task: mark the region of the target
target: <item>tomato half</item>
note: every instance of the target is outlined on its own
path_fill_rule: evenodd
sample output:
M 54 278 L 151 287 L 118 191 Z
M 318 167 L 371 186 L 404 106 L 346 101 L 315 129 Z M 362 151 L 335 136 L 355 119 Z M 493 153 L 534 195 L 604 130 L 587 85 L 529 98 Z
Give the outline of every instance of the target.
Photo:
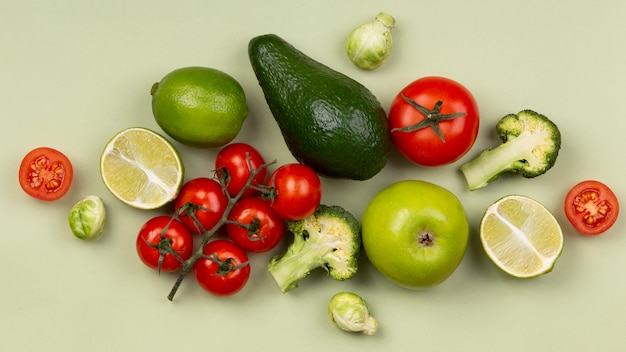
M 186 260 L 191 257 L 193 249 L 193 238 L 186 226 L 176 219 L 169 216 L 158 216 L 149 220 L 141 227 L 136 240 L 136 249 L 139 257 L 144 264 L 150 268 L 164 272 L 170 272 L 175 271 L 181 268 L 182 264 L 181 260 Z M 171 250 L 175 255 L 169 252 Z
M 197 260 L 194 265 L 194 274 L 199 285 L 208 292 L 220 296 L 231 295 L 237 293 L 244 287 L 248 280 L 250 275 L 250 267 L 246 253 L 240 248 L 230 241 L 218 239 L 210 242 L 204 247 L 203 252 L 204 256 Z
M 55 149 L 47 147 L 38 147 L 26 154 L 22 160 L 20 165 L 18 177 L 21 188 L 29 195 L 40 200 L 51 201 L 59 199 L 65 195 L 69 190 L 73 179 L 73 167 L 68 157 L 61 152 Z
M 250 252 L 257 253 L 266 252 L 274 248 L 281 240 L 285 231 L 285 222 L 270 206 L 268 202 L 258 197 L 247 197 L 239 200 L 233 207 L 228 216 L 227 232 L 230 239 L 236 244 L 243 249 Z
M 617 219 L 619 214 L 619 205 L 617 197 L 611 189 L 603 183 L 595 180 L 587 180 L 579 183 L 572 187 L 565 197 L 564 204 L 564 212 L 569 221 L 577 231 L 584 235 L 593 236 L 603 233 L 613 226 Z
M 321 182 L 318 175 L 309 167 L 305 165 L 297 163 L 286 164 L 281 166 L 272 173 L 268 182 L 268 186 L 272 189 L 273 194 L 273 198 L 270 203 L 272 208 L 285 220 L 300 220 L 314 213 L 319 206 L 321 201 Z
M 221 219 L 226 209 L 228 203 L 228 199 L 220 183 L 213 179 L 203 177 L 199 177 L 186 182 L 182 187 L 174 203 L 175 212 L 178 214 L 180 219 L 190 231 L 197 234 L 201 234 L 213 228 Z
M 260 152 L 250 145 L 245 143 L 232 143 L 221 149 L 218 154 L 215 161 L 215 169 L 221 178 L 221 170 L 226 169 L 228 178 L 226 183 L 228 192 L 231 197 L 235 197 L 245 187 L 251 176 L 252 169 L 258 171 L 251 183 L 251 187 L 245 190 L 242 196 L 247 197 L 256 194 L 258 191 L 254 186 L 264 185 L 267 177 L 267 168 L 258 169 L 266 163 Z
M 401 90 L 393 101 L 389 113 L 389 118 L 392 144 L 410 161 L 421 166 L 438 166 L 451 163 L 459 159 L 471 149 L 477 137 L 479 126 L 479 110 L 476 102 L 471 92 L 459 83 L 447 78 L 434 76 L 421 78 L 411 83 Z

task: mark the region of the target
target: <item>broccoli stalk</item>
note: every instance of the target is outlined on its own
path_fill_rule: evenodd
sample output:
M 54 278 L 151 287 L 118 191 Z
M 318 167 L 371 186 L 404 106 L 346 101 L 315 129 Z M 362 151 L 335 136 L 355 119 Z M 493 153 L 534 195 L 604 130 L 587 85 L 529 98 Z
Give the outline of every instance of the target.
M 491 181 L 496 180 L 499 174 L 507 172 L 516 172 L 526 178 L 532 178 L 544 174 L 555 164 L 560 147 L 561 136 L 557 126 L 545 116 L 530 110 L 524 110 L 516 114 L 505 115 L 498 123 L 495 129 L 504 143 L 494 148 L 484 150 L 474 159 L 461 166 L 461 170 L 471 191 L 485 186 Z
M 293 242 L 281 258 L 273 257 L 268 264 L 268 269 L 283 293 L 297 287 L 299 281 L 308 275 L 310 271 L 319 267 L 323 267 L 331 277 L 337 280 L 347 280 L 355 275 L 358 267 L 358 260 L 361 250 L 361 240 L 360 225 L 357 219 L 349 212 L 338 206 L 332 206 L 320 205 L 314 214 L 302 220 L 287 222 L 287 228 L 294 236 Z

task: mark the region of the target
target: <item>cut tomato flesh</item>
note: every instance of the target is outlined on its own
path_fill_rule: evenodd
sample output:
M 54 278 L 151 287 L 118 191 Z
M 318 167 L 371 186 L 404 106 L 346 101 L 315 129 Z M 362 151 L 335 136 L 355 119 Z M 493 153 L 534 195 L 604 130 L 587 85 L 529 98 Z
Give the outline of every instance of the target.
M 616 196 L 610 188 L 601 182 L 593 180 L 589 180 L 578 183 L 570 190 L 565 198 L 564 207 L 565 214 L 570 222 L 576 230 L 582 234 L 592 236 L 600 234 L 608 230 L 616 222 L 619 212 L 619 204 Z
M 46 147 L 40 147 L 32 150 L 24 157 L 21 163 L 18 176 L 21 187 L 26 193 L 35 198 L 43 200 L 55 200 L 60 198 L 67 193 L 71 185 L 73 177 L 73 170 L 72 165 L 68 158 L 62 153 L 57 150 Z
M 588 225 L 592 226 L 605 220 L 611 209 L 607 200 L 600 200 L 598 192 L 592 189 L 588 189 L 579 194 L 575 199 L 575 207 L 577 212 L 582 215 L 584 222 Z

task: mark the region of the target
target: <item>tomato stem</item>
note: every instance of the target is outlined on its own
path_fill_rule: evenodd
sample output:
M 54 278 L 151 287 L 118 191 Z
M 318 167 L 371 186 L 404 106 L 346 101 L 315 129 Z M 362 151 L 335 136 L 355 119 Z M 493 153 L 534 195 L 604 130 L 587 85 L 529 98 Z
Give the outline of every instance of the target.
M 439 128 L 439 123 L 442 121 L 454 119 L 454 118 L 466 116 L 467 114 L 462 112 L 458 112 L 449 114 L 443 114 L 440 112 L 443 101 L 437 101 L 432 109 L 428 109 L 402 94 L 401 97 L 414 108 L 424 115 L 425 118 L 416 124 L 392 129 L 391 132 L 399 131 L 402 132 L 412 132 L 429 127 L 431 127 L 436 135 L 440 138 L 443 143 L 445 143 L 445 138 Z
M 160 234 L 160 239 L 158 243 L 154 244 L 144 238 L 144 242 L 150 247 L 159 250 L 158 266 L 157 268 L 160 275 L 162 266 L 162 265 L 166 255 L 169 254 L 175 257 L 179 262 L 183 262 L 182 258 L 172 247 L 172 239 L 165 236 L 172 222 L 175 218 L 173 216 L 163 229 Z
M 219 257 L 216 253 L 212 253 L 209 255 L 203 255 L 202 257 L 211 261 L 217 264 L 218 268 L 214 275 L 222 276 L 226 276 L 231 272 L 243 268 L 250 263 L 247 261 L 239 264 L 235 264 L 235 259 L 231 257 L 227 258 L 223 260 L 219 258 Z
M 233 207 L 242 197 L 244 193 L 248 188 L 253 187 L 253 181 L 257 174 L 276 162 L 275 160 L 269 163 L 261 165 L 257 168 L 254 168 L 248 155 L 246 155 L 249 168 L 251 170 L 248 179 L 245 184 L 237 195 L 231 197 L 227 189 L 228 177 L 220 176 L 219 171 L 215 169 L 215 174 L 214 178 L 220 183 L 222 189 L 228 200 L 226 208 L 221 218 L 211 229 L 205 230 L 195 216 L 195 209 L 199 209 L 197 205 L 191 213 L 192 218 L 196 224 L 202 231 L 203 237 L 201 243 L 189 259 L 182 261 L 183 265 L 180 273 L 172 288 L 167 296 L 168 300 L 173 301 L 174 297 L 187 274 L 191 271 L 194 265 L 197 260 L 204 257 L 203 249 L 217 231 L 225 224 L 229 222 L 228 217 Z M 181 216 L 182 212 L 181 210 L 175 217 Z M 248 264 L 247 262 L 240 265 L 244 266 Z

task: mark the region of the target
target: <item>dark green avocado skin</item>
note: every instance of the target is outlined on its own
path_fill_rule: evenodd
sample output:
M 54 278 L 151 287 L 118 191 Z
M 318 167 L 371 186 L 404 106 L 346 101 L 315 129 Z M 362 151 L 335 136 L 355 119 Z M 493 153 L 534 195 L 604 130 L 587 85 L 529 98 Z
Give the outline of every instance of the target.
M 293 156 L 300 162 L 310 167 L 322 176 L 358 180 L 370 179 L 385 166 L 391 143 L 389 135 L 389 123 L 385 112 L 377 98 L 365 87 L 351 78 L 324 65 L 309 57 L 275 34 L 268 34 L 252 38 L 248 47 L 249 59 L 269 107 Z

